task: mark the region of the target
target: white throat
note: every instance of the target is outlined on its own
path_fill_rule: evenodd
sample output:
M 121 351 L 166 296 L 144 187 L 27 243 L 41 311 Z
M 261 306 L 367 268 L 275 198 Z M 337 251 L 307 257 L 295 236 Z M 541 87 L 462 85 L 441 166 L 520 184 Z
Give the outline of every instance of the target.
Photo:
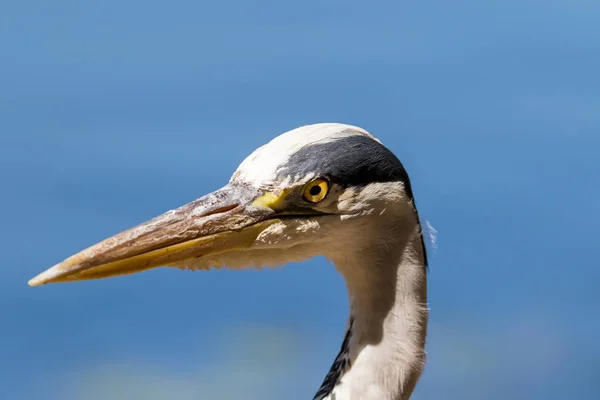
M 425 256 L 420 226 L 415 222 L 411 229 L 406 229 L 408 220 L 404 219 L 391 230 L 394 239 L 376 238 L 364 247 L 332 259 L 338 269 L 344 276 L 349 296 L 350 312 L 348 331 L 341 350 L 314 400 L 407 400 L 411 395 L 422 372 L 425 360 L 425 339 L 428 319 Z

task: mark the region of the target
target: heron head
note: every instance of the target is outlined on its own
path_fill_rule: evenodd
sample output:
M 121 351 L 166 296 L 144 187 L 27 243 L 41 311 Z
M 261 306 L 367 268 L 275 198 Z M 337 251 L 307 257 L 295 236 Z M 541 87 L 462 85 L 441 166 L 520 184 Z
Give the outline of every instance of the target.
M 385 241 L 386 235 L 380 233 L 396 229 L 403 219 L 415 215 L 409 179 L 400 161 L 372 135 L 358 127 L 340 124 L 316 124 L 302 127 L 282 134 L 255 151 L 242 162 L 227 185 L 216 191 L 100 242 L 68 258 L 29 281 L 31 286 L 49 283 L 105 278 L 139 272 L 161 266 L 195 269 L 218 267 L 243 268 L 253 266 L 271 266 L 321 255 L 331 258 L 348 252 L 363 243 Z

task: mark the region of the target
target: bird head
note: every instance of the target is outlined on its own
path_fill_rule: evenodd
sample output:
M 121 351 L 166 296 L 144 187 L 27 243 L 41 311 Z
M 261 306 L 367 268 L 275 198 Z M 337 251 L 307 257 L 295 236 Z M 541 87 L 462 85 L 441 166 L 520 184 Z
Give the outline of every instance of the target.
M 368 132 L 355 126 L 328 123 L 304 126 L 282 134 L 255 151 L 242 162 L 227 185 L 196 200 L 100 242 L 68 258 L 29 281 L 31 286 L 51 283 L 105 278 L 135 273 L 161 266 L 189 269 L 208 269 L 214 267 L 244 268 L 254 266 L 272 266 L 322 255 L 331 259 L 346 254 L 368 242 L 384 242 L 402 219 L 416 216 L 409 179 L 399 159 Z

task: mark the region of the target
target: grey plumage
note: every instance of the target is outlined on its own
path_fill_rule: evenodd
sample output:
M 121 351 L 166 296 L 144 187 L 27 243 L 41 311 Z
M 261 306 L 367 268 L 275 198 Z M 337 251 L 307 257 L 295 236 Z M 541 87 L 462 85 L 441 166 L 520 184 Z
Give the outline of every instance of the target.
M 161 266 L 198 270 L 225 267 L 236 269 L 279 265 L 322 255 L 330 259 L 344 278 L 348 292 L 350 308 L 347 330 L 338 354 L 315 396 L 314 400 L 408 400 L 423 370 L 425 359 L 424 349 L 428 317 L 426 275 L 427 257 L 410 179 L 400 160 L 370 133 L 358 127 L 340 124 L 314 124 L 286 132 L 255 151 L 244 160 L 223 188 L 96 244 L 70 257 L 31 280 L 30 285 L 104 278 L 134 273 Z

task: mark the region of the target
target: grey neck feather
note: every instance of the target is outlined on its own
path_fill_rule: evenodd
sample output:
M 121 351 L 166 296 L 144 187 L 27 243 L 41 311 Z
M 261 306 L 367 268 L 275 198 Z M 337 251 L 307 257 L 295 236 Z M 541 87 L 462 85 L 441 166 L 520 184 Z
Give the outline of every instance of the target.
M 350 302 L 350 316 L 347 330 L 341 349 L 314 400 L 405 400 L 409 399 L 421 374 L 425 360 L 425 341 L 428 317 L 426 278 L 426 255 L 420 226 L 418 222 L 406 229 L 406 220 L 401 224 L 395 224 L 391 229 L 394 238 L 391 242 L 385 238 L 378 237 L 355 252 L 333 259 L 337 269 L 344 275 Z

